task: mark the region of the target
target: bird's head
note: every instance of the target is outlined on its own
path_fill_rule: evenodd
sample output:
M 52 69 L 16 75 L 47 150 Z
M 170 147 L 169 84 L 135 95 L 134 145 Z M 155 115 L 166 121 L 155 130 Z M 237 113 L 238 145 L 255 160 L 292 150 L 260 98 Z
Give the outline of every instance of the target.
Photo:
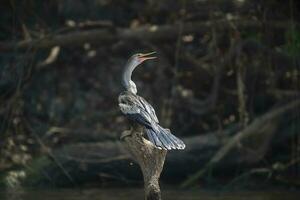
M 139 53 L 135 54 L 132 56 L 131 56 L 126 65 L 123 72 L 123 77 L 122 82 L 123 80 L 123 86 L 129 91 L 135 94 L 137 93 L 137 89 L 135 84 L 134 83 L 131 79 L 131 76 L 133 71 L 138 65 L 147 60 L 154 59 L 157 57 L 151 56 L 156 52 L 152 52 L 150 53 L 145 53 L 147 54 Z
M 151 56 L 157 52 L 149 52 L 151 53 L 142 54 L 144 53 L 139 53 L 135 54 L 130 58 L 132 65 L 136 67 L 137 66 L 147 60 L 153 59 L 157 58 L 155 56 Z

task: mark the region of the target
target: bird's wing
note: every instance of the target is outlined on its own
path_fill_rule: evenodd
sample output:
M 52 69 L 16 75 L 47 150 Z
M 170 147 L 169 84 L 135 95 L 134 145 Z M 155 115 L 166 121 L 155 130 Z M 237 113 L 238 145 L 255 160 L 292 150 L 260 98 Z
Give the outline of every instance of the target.
M 148 114 L 149 112 L 149 114 L 153 121 L 156 121 L 154 122 L 159 123 L 159 121 L 156 115 L 154 108 L 143 98 L 139 96 L 137 96 L 139 101 L 140 101 L 142 105 L 146 111 Z
M 147 111 L 136 96 L 136 95 L 131 94 L 128 94 L 124 95 L 120 95 L 119 98 L 119 107 L 122 113 L 128 117 L 130 119 L 139 123 L 140 124 L 150 128 L 151 127 L 152 127 L 153 120 L 152 117 Z

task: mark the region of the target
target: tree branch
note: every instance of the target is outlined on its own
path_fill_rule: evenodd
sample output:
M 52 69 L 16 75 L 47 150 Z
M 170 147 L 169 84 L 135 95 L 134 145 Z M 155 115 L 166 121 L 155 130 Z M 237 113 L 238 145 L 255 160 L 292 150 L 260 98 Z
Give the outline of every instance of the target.
M 175 24 L 171 25 L 163 25 L 159 26 L 153 25 L 140 27 L 135 29 L 127 28 L 118 28 L 114 29 L 112 28 L 88 30 L 56 35 L 50 35 L 37 39 L 29 39 L 17 42 L 0 43 L 0 51 L 8 51 L 20 49 L 39 48 L 51 48 L 55 46 L 79 46 L 85 43 L 101 44 L 103 45 L 110 44 L 119 40 L 134 40 L 138 39 L 150 41 L 158 41 L 176 39 L 177 35 L 175 34 L 180 28 L 180 24 Z M 182 31 L 183 34 L 192 33 L 203 33 L 209 30 L 213 25 L 217 31 L 231 29 L 231 28 L 228 24 L 229 20 L 214 20 L 214 22 L 209 21 L 185 23 L 184 29 Z M 239 29 L 259 29 L 263 25 L 259 21 L 253 20 L 232 20 Z M 268 24 L 272 27 L 279 29 L 284 29 L 288 27 L 288 23 L 281 21 L 269 21 Z

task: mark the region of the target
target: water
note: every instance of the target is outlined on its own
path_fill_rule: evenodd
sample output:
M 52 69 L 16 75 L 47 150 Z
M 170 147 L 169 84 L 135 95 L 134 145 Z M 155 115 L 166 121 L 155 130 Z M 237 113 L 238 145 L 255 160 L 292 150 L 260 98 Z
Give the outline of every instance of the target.
M 22 190 L 0 191 L 0 200 L 143 200 L 143 189 L 135 189 L 126 188 L 122 189 L 85 189 L 81 191 L 72 189 L 34 190 Z M 167 189 L 163 191 L 163 200 L 300 200 L 300 192 L 282 191 L 262 191 L 256 192 L 252 191 L 248 192 L 225 192 L 219 193 L 215 191 L 213 192 L 209 191 L 189 190 L 181 190 Z

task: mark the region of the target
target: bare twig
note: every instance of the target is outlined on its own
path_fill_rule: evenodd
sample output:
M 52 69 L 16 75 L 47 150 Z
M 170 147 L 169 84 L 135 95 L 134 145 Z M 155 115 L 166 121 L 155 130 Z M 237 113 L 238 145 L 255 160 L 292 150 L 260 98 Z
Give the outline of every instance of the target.
M 247 99 L 245 92 L 245 83 L 244 79 L 245 75 L 245 70 L 243 65 L 241 62 L 242 59 L 240 55 L 236 60 L 237 74 L 237 88 L 238 100 L 239 104 L 238 109 L 240 121 L 244 127 L 246 127 L 248 123 L 249 119 L 248 118 L 248 113 L 246 107 L 246 103 Z

